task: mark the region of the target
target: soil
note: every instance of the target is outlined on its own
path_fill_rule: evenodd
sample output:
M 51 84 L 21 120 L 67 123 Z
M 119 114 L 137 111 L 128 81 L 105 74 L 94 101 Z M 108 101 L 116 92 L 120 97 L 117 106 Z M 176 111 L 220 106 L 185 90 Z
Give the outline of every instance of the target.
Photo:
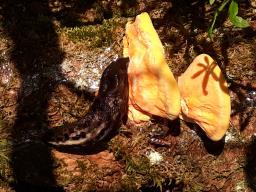
M 248 20 L 250 24 L 249 28 L 242 29 L 234 27 L 227 18 L 226 10 L 219 17 L 211 40 L 207 32 L 215 11 L 219 5 L 217 1 L 211 6 L 205 0 L 182 0 L 162 1 L 150 0 L 115 1 L 99 0 L 95 1 L 63 0 L 27 1 L 9 0 L 0 4 L 0 150 L 0 191 L 160 191 L 256 191 L 256 51 L 256 10 L 254 1 L 239 1 L 239 15 Z M 202 52 L 212 56 L 220 66 L 229 84 L 232 106 L 230 126 L 224 138 L 218 142 L 210 141 L 198 126 L 181 120 L 169 121 L 157 118 L 140 125 L 135 125 L 129 122 L 121 127 L 119 133 L 108 142 L 88 148 L 76 148 L 66 151 L 54 149 L 43 142 L 41 138 L 49 127 L 53 127 L 76 121 L 84 116 L 94 99 L 102 71 L 114 59 L 122 56 L 122 39 L 127 21 L 144 11 L 148 12 L 164 46 L 167 60 L 176 78 L 184 72 L 193 59 Z M 153 132 L 157 132 L 167 128 L 168 135 L 164 137 L 163 145 L 156 145 L 149 141 Z M 149 160 L 150 155 L 154 155 L 160 159 L 155 163 Z

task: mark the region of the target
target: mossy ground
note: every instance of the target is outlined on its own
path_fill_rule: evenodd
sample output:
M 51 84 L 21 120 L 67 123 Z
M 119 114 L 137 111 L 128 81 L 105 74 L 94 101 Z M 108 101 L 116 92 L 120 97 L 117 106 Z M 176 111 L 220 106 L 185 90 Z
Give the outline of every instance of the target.
M 256 90 L 255 60 L 256 56 L 255 8 L 246 3 L 241 4 L 241 14 L 251 21 L 252 27 L 244 30 L 233 28 L 227 20 L 223 19 L 218 24 L 212 42 L 207 35 L 207 28 L 215 7 L 209 7 L 205 1 L 132 1 L 50 1 L 46 3 L 38 1 L 22 2 L 12 0 L 4 4 L 1 24 L 0 47 L 0 155 L 0 190 L 7 191 L 81 191 L 239 191 L 256 191 L 256 156 L 255 149 L 256 119 L 255 104 L 248 103 L 249 93 Z M 232 104 L 232 114 L 230 126 L 226 138 L 216 143 L 209 141 L 197 126 L 180 121 L 170 122 L 155 121 L 138 126 L 130 124 L 122 127 L 119 133 L 109 142 L 91 149 L 79 149 L 67 152 L 61 152 L 51 148 L 40 141 L 40 136 L 46 128 L 77 120 L 85 114 L 93 99 L 93 94 L 76 88 L 73 82 L 85 62 L 98 67 L 99 58 L 111 58 L 115 55 L 122 56 L 122 38 L 124 34 L 124 27 L 127 20 L 143 11 L 148 11 L 152 17 L 153 23 L 165 47 L 167 60 L 176 78 L 184 71 L 196 55 L 207 52 L 215 59 L 222 69 L 230 85 Z M 150 133 L 162 127 L 169 127 L 169 133 L 164 139 L 168 146 L 160 147 L 149 143 Z M 159 152 L 164 159 L 158 164 L 151 165 L 147 156 L 150 151 Z M 71 63 L 73 70 L 63 70 L 63 63 Z M 99 61 L 111 62 L 108 59 Z

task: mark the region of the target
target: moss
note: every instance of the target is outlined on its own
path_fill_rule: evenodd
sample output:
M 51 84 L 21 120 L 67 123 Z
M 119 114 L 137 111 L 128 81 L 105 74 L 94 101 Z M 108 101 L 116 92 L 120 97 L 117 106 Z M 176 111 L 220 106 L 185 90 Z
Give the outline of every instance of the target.
M 127 146 L 115 143 L 114 145 L 113 143 L 114 148 L 109 150 L 112 150 L 116 159 L 122 161 L 125 165 L 125 172 L 128 174 L 140 174 L 145 175 L 149 173 L 150 169 L 150 165 L 149 161 L 145 156 L 141 155 L 133 155 L 133 154 L 131 150 L 133 149 L 131 148 L 133 144 Z
M 81 42 L 85 43 L 88 47 L 97 47 L 108 46 L 112 44 L 115 38 L 113 33 L 116 28 L 121 25 L 125 26 L 123 21 L 112 19 L 110 20 L 104 20 L 102 24 L 90 25 L 78 27 L 68 28 L 64 28 L 64 30 L 60 31 L 67 35 L 70 40 L 76 42 Z
M 147 159 L 144 157 L 136 157 L 130 156 L 125 158 L 125 165 L 126 163 L 125 169 L 127 173 L 131 174 L 135 173 L 142 174 L 148 174 L 150 169 L 149 163 L 148 159 Z
M 135 17 L 138 13 L 137 9 L 133 7 L 129 8 L 125 11 L 125 12 L 123 16 L 128 17 Z
M 77 163 L 79 168 L 82 173 L 84 173 L 86 171 L 87 167 L 87 166 L 83 161 L 77 160 Z
M 197 183 L 195 183 L 191 185 L 191 187 L 190 192 L 194 192 L 203 191 L 204 188 L 205 187 Z
M 66 186 L 71 183 L 73 178 L 72 173 L 71 173 L 65 169 L 60 166 L 60 167 L 57 168 L 59 169 L 55 169 L 54 173 L 55 175 L 59 175 L 61 176 L 57 177 L 57 183 L 62 186 Z
M 0 143 L 0 187 L 7 187 L 10 182 L 13 182 L 12 169 L 11 170 L 10 160 L 11 144 L 11 143 L 8 138 L 9 126 L 1 119 L 1 115 L 0 118 L 0 136 L 1 134 Z M 0 189 L 1 192 L 1 188 Z
M 155 172 L 152 172 L 150 175 L 152 183 L 151 181 L 152 184 L 153 182 L 153 186 L 160 189 L 161 192 L 163 188 L 163 184 L 165 180 L 165 179 Z
M 111 146 L 115 146 L 109 150 L 113 151 L 115 158 L 123 163 L 125 168 L 125 173 L 121 181 L 121 186 L 124 191 L 136 191 L 140 188 L 144 186 L 150 186 L 159 190 L 162 191 L 163 184 L 168 176 L 161 174 L 162 170 L 161 165 L 159 166 L 157 165 L 151 166 L 149 160 L 145 155 L 141 154 L 136 154 L 137 148 L 143 148 L 144 144 L 145 138 L 138 135 L 133 140 L 133 142 L 127 143 L 123 143 L 119 141 L 112 140 Z
M 10 144 L 7 139 L 0 139 L 0 186 L 3 185 L 7 184 L 7 183 L 12 181 L 13 179 L 11 175 L 10 160 L 9 156 L 10 150 Z

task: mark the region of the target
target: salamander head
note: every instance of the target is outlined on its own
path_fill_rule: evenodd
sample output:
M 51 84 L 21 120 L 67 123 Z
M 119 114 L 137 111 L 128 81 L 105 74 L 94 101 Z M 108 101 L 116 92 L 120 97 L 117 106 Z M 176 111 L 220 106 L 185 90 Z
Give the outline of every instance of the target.
M 118 59 L 110 64 L 104 71 L 101 78 L 100 82 L 99 93 L 99 97 L 104 96 L 111 95 L 115 95 L 117 91 L 118 93 L 118 95 L 127 93 L 126 89 L 128 89 L 128 79 L 127 70 L 129 62 L 129 58 L 118 58 Z
M 126 123 L 127 119 L 128 107 L 129 92 L 128 73 L 129 58 L 120 58 L 115 61 L 112 62 L 104 71 L 101 78 L 98 97 L 96 98 L 95 103 L 103 103 L 105 104 L 101 107 L 106 111 L 110 112 L 113 119 L 118 118 L 118 116 L 122 118 L 123 123 Z

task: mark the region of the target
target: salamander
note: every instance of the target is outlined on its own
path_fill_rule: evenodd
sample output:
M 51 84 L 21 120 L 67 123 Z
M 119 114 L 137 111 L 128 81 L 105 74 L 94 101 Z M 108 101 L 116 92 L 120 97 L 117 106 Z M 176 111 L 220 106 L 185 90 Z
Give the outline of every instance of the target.
M 128 97 L 129 91 L 127 70 L 128 66 L 129 60 L 128 58 L 120 58 L 111 63 L 104 71 L 102 75 L 100 80 L 100 84 L 98 94 L 85 117 L 77 121 L 77 122 L 66 125 L 49 129 L 47 133 L 47 142 L 53 145 L 58 146 L 87 145 L 97 143 L 108 137 L 112 132 L 117 130 L 121 125 L 121 124 L 127 120 L 128 102 Z

